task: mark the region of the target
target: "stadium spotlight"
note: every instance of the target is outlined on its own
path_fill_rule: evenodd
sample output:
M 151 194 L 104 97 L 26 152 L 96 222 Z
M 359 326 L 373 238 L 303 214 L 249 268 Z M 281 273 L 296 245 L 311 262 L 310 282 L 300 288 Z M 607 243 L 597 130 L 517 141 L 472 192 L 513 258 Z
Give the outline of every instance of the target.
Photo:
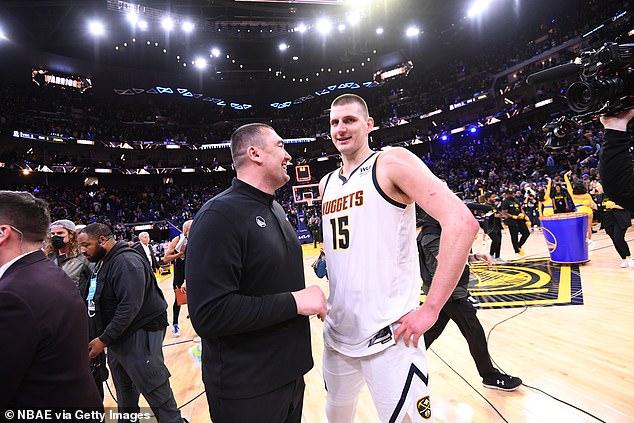
M 1 27 L 0 30 L 0 40 L 6 40 L 8 39 L 3 30 L 2 29 Z
M 491 2 L 491 0 L 475 0 L 472 4 L 467 13 L 468 18 L 472 18 L 480 16 L 487 9 Z
M 414 26 L 410 26 L 412 27 L 407 28 L 406 32 L 406 36 L 412 38 L 417 36 L 420 34 L 420 30 L 416 27 Z
M 221 53 L 219 49 L 217 48 L 212 48 L 211 50 L 211 54 L 215 57 L 219 57 Z
M 302 33 L 306 32 L 308 28 L 304 23 L 300 23 L 295 29 L 299 32 Z
M 195 60 L 195 64 L 196 68 L 203 70 L 202 69 L 206 68 L 207 64 L 207 62 L 204 58 L 200 57 L 197 57 Z
M 126 18 L 130 23 L 134 28 L 137 24 L 139 20 L 139 16 L 138 15 L 135 11 L 132 11 L 127 14 Z
M 184 21 L 182 25 L 182 30 L 186 33 L 190 33 L 194 30 L 195 24 L 190 21 Z
M 101 36 L 105 34 L 105 28 L 103 24 L 101 22 L 93 20 L 88 23 L 88 28 L 90 33 L 95 36 Z
M 292 60 L 295 61 L 299 60 L 299 57 L 298 56 L 294 56 L 293 55 Z
M 344 32 L 346 28 L 345 24 L 339 24 L 338 27 L 338 31 L 340 32 Z
M 289 46 L 285 43 L 280 43 L 278 47 L 280 51 L 285 51 L 287 50 Z
M 174 26 L 174 22 L 172 18 L 168 16 L 169 17 L 164 17 L 161 22 L 161 24 L 162 28 L 169 32 L 170 31 L 172 30 Z
M 147 21 L 143 20 L 139 20 L 137 25 L 139 28 L 140 29 L 144 31 L 148 29 L 148 25 Z
M 360 22 L 361 18 L 360 13 L 357 11 L 350 11 L 347 15 L 347 20 L 352 26 L 356 25 Z
M 332 23 L 329 19 L 325 18 L 322 18 L 318 20 L 316 24 L 316 28 L 321 34 L 325 35 L 331 32 L 332 28 Z
M 380 35 L 384 33 L 384 29 L 382 27 L 378 27 L 376 30 L 376 34 L 379 35 Z

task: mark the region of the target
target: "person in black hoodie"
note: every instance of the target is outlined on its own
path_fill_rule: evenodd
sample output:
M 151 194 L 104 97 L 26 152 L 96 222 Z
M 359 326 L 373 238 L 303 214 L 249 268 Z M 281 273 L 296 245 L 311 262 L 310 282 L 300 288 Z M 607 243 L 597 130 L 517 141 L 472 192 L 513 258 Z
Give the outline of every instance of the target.
M 120 412 L 134 413 L 139 411 L 138 401 L 141 392 L 152 409 L 159 423 L 183 422 L 169 383 L 170 374 L 164 363 L 162 345 L 167 325 L 167 304 L 146 258 L 139 252 L 127 246 L 125 242 L 115 240 L 109 227 L 100 223 L 93 223 L 81 230 L 78 239 L 82 253 L 92 262 L 96 263 L 89 285 L 87 299 L 90 320 L 100 335 L 89 342 L 89 355 L 91 359 L 97 356 L 108 346 L 108 362 L 117 393 L 118 407 Z

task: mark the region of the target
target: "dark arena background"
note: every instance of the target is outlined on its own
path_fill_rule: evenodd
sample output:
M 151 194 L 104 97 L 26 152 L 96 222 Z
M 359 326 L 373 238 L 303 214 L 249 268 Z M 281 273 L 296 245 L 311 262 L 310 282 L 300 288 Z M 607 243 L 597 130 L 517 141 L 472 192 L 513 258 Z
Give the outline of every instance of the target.
M 80 226 L 96 222 L 110 224 L 117 239 L 136 242 L 140 232 L 148 232 L 159 261 L 170 242 L 207 201 L 228 188 L 235 176 L 229 146 L 231 133 L 242 124 L 260 122 L 274 127 L 292 158 L 288 171 L 291 180 L 275 193 L 302 244 L 307 285 L 319 285 L 327 294 L 328 281 L 316 277 L 311 266 L 319 254 L 322 226 L 319 180 L 343 163 L 330 138 L 329 105 L 340 94 L 353 93 L 365 98 L 375 123 L 369 145 L 378 152 L 401 146 L 415 154 L 465 202 L 478 202 L 489 192 L 502 199 L 508 189 L 525 208 L 531 234 L 520 255 L 514 252 L 506 225 L 502 230 L 501 257 L 492 264 L 472 264 L 469 289 L 488 340 L 490 357 L 502 372 L 521 377 L 525 384 L 512 393 L 484 388 L 462 334 L 452 322 L 428 351 L 432 407 L 437 422 L 634 422 L 634 260 L 621 259 L 601 224 L 605 208 L 597 167 L 604 129 L 595 115 L 569 131 L 561 142 L 542 126 L 570 113 L 565 93 L 580 75 L 560 72 L 527 84 L 527 76 L 570 62 L 608 42 L 623 44 L 634 41 L 634 5 L 631 1 L 567 0 L 352 0 L 310 1 L 204 0 L 131 2 L 112 0 L 7 0 L 0 2 L 0 190 L 27 191 L 49 202 L 52 220 L 67 219 Z M 549 182 L 583 185 L 598 206 L 594 212 L 588 262 L 558 264 L 552 261 L 539 219 L 540 197 L 550 186 Z M 163 349 L 176 402 L 189 422 L 211 422 L 200 370 L 201 344 L 183 308 L 178 339 L 168 327 Z M 314 368 L 307 374 L 302 423 L 326 422 L 324 385 L 322 375 L 323 323 L 313 316 L 311 323 Z M 171 322 L 174 268 L 163 263 L 155 273 L 169 305 L 167 319 Z M 354 422 L 379 422 L 369 391 L 363 388 Z M 486 222 L 473 244 L 473 253 L 488 254 L 492 239 L 485 235 Z M 114 386 L 110 380 L 104 406 L 116 407 Z M 634 234 L 630 226 L 625 235 L 630 248 Z

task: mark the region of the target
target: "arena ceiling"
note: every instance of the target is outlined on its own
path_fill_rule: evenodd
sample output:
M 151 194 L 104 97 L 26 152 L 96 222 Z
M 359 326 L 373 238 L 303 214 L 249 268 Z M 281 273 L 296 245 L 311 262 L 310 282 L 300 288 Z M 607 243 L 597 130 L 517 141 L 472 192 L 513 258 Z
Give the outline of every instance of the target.
M 8 43 L 16 48 L 30 51 L 29 58 L 34 66 L 58 67 L 57 71 L 98 74 L 112 84 L 136 84 L 139 79 L 148 78 L 157 82 L 165 78 L 196 80 L 200 89 L 218 84 L 244 89 L 256 84 L 278 90 L 282 87 L 300 92 L 305 85 L 322 85 L 346 80 L 369 81 L 376 70 L 402 60 L 412 59 L 416 68 L 423 68 L 460 52 L 466 55 L 477 53 L 471 50 L 475 38 L 499 37 L 511 28 L 516 32 L 518 22 L 525 23 L 529 15 L 564 7 L 575 0 L 547 1 L 491 0 L 491 8 L 486 15 L 471 20 L 466 13 L 475 0 L 348 0 L 296 1 L 206 0 L 125 2 L 116 0 L 65 0 L 52 1 L 6 0 L 0 3 L 0 27 Z M 319 33 L 320 19 L 329 19 L 330 34 Z M 103 34 L 95 37 L 89 30 L 90 23 L 102 25 Z M 93 65 L 86 67 L 65 63 L 62 58 L 71 58 Z M 170 17 L 174 26 L 170 32 L 164 29 L 163 18 Z M 406 36 L 407 28 L 419 29 L 419 35 Z M 188 34 L 182 28 L 186 21 L 194 26 Z M 289 47 L 280 51 L 280 43 Z

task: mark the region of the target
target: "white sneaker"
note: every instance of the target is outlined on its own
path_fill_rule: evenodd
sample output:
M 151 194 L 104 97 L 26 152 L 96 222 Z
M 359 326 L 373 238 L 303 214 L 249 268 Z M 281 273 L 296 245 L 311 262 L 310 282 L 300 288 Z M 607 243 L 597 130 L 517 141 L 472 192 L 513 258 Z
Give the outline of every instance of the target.
M 180 337 L 180 335 L 179 326 L 175 324 L 174 326 L 173 324 L 173 332 L 172 337 L 175 338 Z
M 628 265 L 630 268 L 634 268 L 634 258 L 630 258 L 628 261 Z
M 620 265 L 621 268 L 625 268 L 629 267 L 628 260 L 626 259 L 627 260 L 623 260 Z

